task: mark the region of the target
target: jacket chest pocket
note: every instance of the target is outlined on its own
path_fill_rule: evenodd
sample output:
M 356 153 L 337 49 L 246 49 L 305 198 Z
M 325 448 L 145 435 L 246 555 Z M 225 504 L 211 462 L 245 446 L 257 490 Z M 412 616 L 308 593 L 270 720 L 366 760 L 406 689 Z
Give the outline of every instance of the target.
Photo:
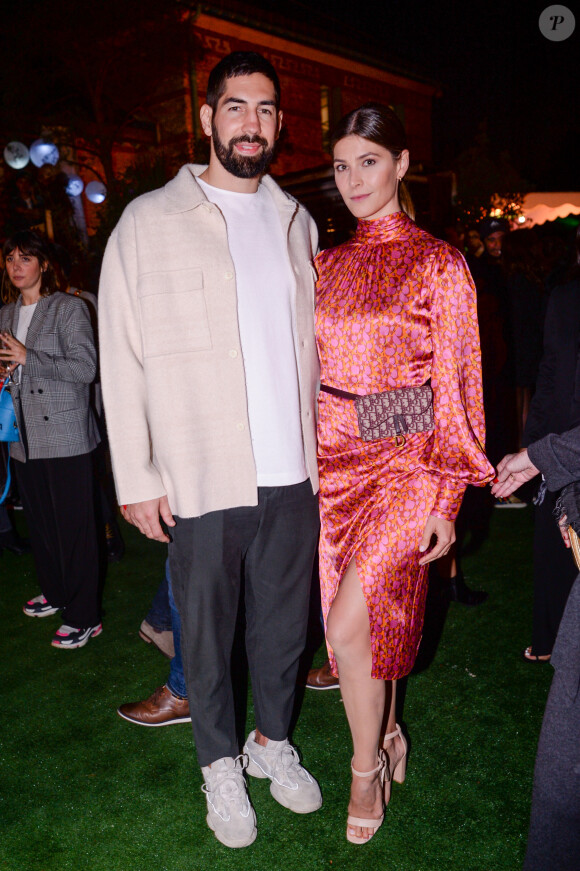
M 177 271 L 150 273 L 142 276 L 139 281 L 138 292 L 140 305 L 143 351 L 145 358 L 157 357 L 210 349 L 212 344 L 203 285 L 203 273 L 201 269 L 186 269 Z

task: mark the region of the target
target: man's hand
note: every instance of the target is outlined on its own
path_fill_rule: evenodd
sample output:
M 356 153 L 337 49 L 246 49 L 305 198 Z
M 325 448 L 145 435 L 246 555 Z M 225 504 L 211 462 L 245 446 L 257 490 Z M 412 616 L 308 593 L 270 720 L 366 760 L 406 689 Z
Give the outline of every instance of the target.
M 497 469 L 497 477 L 491 488 L 493 495 L 499 498 L 505 498 L 509 496 L 522 485 L 539 474 L 540 470 L 535 467 L 529 458 L 527 448 L 515 454 L 508 454 L 499 463 Z
M 166 495 L 159 498 L 126 505 L 121 507 L 121 513 L 125 520 L 138 528 L 140 532 L 147 537 L 167 544 L 171 539 L 164 533 L 159 520 L 160 515 L 167 527 L 176 526 Z
M 418 561 L 420 566 L 424 565 L 441 557 L 447 554 L 456 539 L 454 522 L 443 519 L 434 515 L 430 515 L 425 526 L 419 548 L 420 553 L 426 552 L 434 535 L 437 540 L 431 551 Z

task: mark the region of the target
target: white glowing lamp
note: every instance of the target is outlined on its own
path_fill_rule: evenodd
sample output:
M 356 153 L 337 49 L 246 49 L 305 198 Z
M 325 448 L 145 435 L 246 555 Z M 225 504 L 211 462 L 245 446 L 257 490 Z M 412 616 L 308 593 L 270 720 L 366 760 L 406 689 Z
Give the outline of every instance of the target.
M 75 175 L 69 176 L 66 188 L 66 192 L 69 196 L 76 197 L 80 196 L 84 188 L 84 182 L 79 176 Z
M 22 143 L 17 141 L 13 141 L 8 143 L 4 150 L 3 155 L 6 162 L 11 168 L 16 170 L 23 169 L 28 163 L 30 159 L 30 154 L 28 148 Z
M 59 162 L 59 151 L 56 145 L 48 140 L 42 139 L 37 139 L 30 147 L 30 158 L 32 162 L 36 167 L 40 167 L 46 164 L 55 165 Z
M 85 194 L 92 203 L 99 204 L 105 201 L 107 194 L 107 190 L 105 185 L 99 181 L 92 181 L 85 187 Z
M 525 224 L 526 222 L 526 216 L 524 215 L 519 215 L 518 218 L 518 224 Z

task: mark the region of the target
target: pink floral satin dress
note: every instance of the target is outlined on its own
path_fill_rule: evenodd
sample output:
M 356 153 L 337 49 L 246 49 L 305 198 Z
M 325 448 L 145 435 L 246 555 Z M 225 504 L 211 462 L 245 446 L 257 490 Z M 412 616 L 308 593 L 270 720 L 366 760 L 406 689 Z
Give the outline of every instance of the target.
M 425 233 L 401 211 L 387 217 L 359 223 L 353 240 L 320 253 L 315 260 L 318 272 L 316 329 L 323 384 L 356 394 L 367 394 L 432 382 L 435 430 L 407 436 L 402 447 L 392 438 L 367 443 L 360 438 L 354 401 L 320 392 L 318 425 L 321 517 L 320 572 L 323 610 L 325 621 L 346 567 L 355 559 L 369 615 L 374 679 L 400 679 L 412 670 L 421 637 L 427 586 L 427 567 L 419 567 L 419 544 L 430 513 L 454 521 L 467 484 L 484 485 L 495 474 L 484 453 L 484 421 L 475 290 L 463 258 L 457 250 Z M 331 666 L 336 674 L 336 661 L 329 647 Z

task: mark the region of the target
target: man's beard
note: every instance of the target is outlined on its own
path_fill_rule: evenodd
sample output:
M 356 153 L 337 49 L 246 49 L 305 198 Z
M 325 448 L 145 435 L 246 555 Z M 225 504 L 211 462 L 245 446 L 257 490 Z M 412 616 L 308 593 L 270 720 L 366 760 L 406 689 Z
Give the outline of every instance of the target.
M 212 123 L 212 140 L 215 153 L 224 168 L 231 174 L 238 178 L 247 179 L 256 178 L 264 173 L 273 159 L 275 146 L 269 147 L 267 141 L 261 137 L 245 135 L 231 139 L 226 146 L 220 138 L 214 123 Z M 243 156 L 234 150 L 234 146 L 240 142 L 257 143 L 262 146 L 262 151 L 255 156 Z

